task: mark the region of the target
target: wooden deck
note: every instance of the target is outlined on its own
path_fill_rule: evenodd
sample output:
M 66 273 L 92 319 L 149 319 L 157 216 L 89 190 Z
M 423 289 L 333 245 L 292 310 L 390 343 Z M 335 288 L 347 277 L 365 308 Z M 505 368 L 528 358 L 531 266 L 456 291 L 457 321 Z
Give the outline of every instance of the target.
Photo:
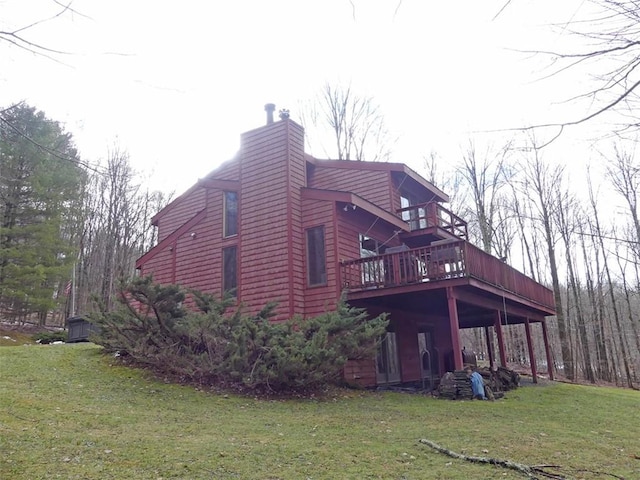
M 426 285 L 435 281 L 443 288 L 450 280 L 471 279 L 506 292 L 543 307 L 547 310 L 555 311 L 554 293 L 548 288 L 464 240 L 454 240 L 441 244 L 392 252 L 381 255 L 345 261 L 341 262 L 341 279 L 343 288 L 350 293 L 354 292 L 375 291 L 378 296 L 381 289 L 395 288 L 405 286 Z

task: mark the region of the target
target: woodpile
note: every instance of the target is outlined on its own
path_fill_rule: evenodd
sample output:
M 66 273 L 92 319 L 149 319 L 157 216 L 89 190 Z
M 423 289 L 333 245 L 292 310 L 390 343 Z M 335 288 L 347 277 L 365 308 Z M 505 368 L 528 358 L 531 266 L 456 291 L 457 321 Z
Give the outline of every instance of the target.
M 503 367 L 498 367 L 496 371 L 492 371 L 488 368 L 481 368 L 477 369 L 483 378 L 484 382 L 486 395 L 488 399 L 501 398 L 505 391 L 516 389 L 519 385 L 519 374 L 513 371 Z M 465 370 L 459 370 L 452 372 L 447 372 L 441 379 L 438 389 L 438 394 L 440 397 L 454 400 L 473 399 L 471 383 Z

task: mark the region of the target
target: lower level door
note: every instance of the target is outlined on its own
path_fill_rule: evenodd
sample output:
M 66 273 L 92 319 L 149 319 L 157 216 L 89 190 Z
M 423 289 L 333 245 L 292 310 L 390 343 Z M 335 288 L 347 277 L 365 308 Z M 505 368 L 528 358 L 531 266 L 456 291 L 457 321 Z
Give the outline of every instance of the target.
M 387 332 L 378 349 L 376 359 L 377 383 L 380 384 L 399 383 L 401 379 L 396 334 L 395 332 Z

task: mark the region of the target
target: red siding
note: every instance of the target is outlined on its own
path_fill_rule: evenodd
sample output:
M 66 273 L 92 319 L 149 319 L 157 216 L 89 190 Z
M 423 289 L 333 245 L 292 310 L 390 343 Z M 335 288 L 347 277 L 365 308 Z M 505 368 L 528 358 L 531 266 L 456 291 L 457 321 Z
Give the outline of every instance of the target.
M 207 190 L 207 215 L 199 224 L 181 237 L 177 243 L 177 251 L 176 264 L 177 268 L 176 283 L 217 295 L 221 295 L 221 251 L 224 246 L 237 244 L 237 236 L 226 239 L 222 238 L 223 230 L 222 220 L 223 198 L 223 190 Z
M 171 246 L 164 249 L 163 251 L 159 252 L 144 265 L 142 273 L 144 275 L 152 274 L 155 282 L 166 284 L 173 283 L 174 271 L 174 264 L 173 259 L 175 250 L 170 250 L 174 247 Z
M 363 387 L 369 387 L 376 386 L 377 382 L 376 375 L 375 363 L 374 359 L 363 359 L 359 360 L 349 360 L 346 364 L 343 370 L 343 375 L 346 382 L 352 385 Z
M 162 212 L 162 215 L 158 221 L 158 242 L 160 242 L 183 224 L 197 212 L 201 210 L 205 207 L 206 195 L 205 189 L 201 188 L 194 188 L 193 190 L 186 193 L 167 206 Z
M 338 285 L 338 278 L 339 270 L 336 255 L 336 239 L 334 221 L 336 208 L 334 202 L 314 200 L 303 200 L 302 205 L 304 214 L 304 229 L 324 225 L 327 279 L 327 285 L 321 286 L 306 287 L 304 301 L 304 316 L 316 316 L 334 308 L 339 294 Z M 301 279 L 302 285 L 307 285 L 307 273 L 305 267 Z M 306 265 L 306 236 L 303 240 L 305 244 L 304 261 Z
M 238 180 L 240 175 L 240 162 L 239 157 L 237 157 L 223 163 L 216 169 L 206 176 L 205 178 L 210 178 L 220 180 Z
M 294 305 L 302 303 L 302 286 L 292 280 L 301 274 L 302 266 L 300 191 L 305 181 L 305 162 L 303 158 L 302 128 L 292 122 L 282 121 L 244 134 L 242 138 L 241 187 L 240 260 L 240 290 L 243 302 L 251 312 L 257 311 L 270 301 L 280 301 L 277 311 L 278 319 L 289 318 L 294 312 Z
M 352 192 L 360 196 L 386 210 L 391 211 L 391 202 L 390 195 L 391 177 L 389 171 L 372 171 L 341 168 L 331 168 L 323 166 L 317 166 L 314 171 L 309 187 L 323 189 L 346 191 Z

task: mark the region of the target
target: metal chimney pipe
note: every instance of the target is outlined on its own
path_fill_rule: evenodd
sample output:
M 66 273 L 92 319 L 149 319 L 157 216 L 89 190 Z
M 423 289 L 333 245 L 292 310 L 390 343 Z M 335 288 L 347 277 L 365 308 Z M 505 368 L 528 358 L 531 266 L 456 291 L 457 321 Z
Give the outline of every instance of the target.
M 267 125 L 272 124 L 274 121 L 274 112 L 276 107 L 274 103 L 269 103 L 264 106 L 264 108 L 267 113 Z

